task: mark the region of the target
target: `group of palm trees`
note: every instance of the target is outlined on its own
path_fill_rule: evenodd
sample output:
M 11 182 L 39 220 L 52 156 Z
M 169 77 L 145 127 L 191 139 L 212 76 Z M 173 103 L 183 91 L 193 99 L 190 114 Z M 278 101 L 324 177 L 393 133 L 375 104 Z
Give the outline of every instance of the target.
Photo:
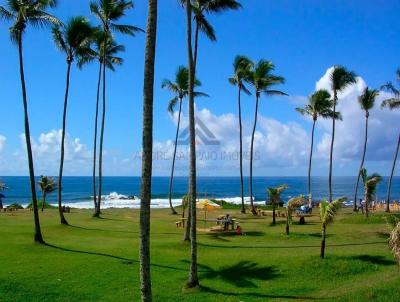
M 71 69 L 75 61 L 78 68 L 82 68 L 86 64 L 96 61 L 99 61 L 99 71 L 95 112 L 94 142 L 93 151 L 93 196 L 95 208 L 94 216 L 99 217 L 101 209 L 103 147 L 106 112 L 106 70 L 115 70 L 115 66 L 123 64 L 123 59 L 116 55 L 124 50 L 124 46 L 118 44 L 115 40 L 115 33 L 125 34 L 133 36 L 138 32 L 144 32 L 140 28 L 130 25 L 124 25 L 115 23 L 126 14 L 127 10 L 133 8 L 133 2 L 122 0 L 102 0 L 90 3 L 90 11 L 98 19 L 100 24 L 95 26 L 91 25 L 87 18 L 80 16 L 72 17 L 64 23 L 46 11 L 50 8 L 54 8 L 58 2 L 54 0 L 40 0 L 36 1 L 24 0 L 8 0 L 6 7 L 0 6 L 0 15 L 1 19 L 11 22 L 10 35 L 12 41 L 18 45 L 20 73 L 24 108 L 25 126 L 25 135 L 27 150 L 32 200 L 36 226 L 35 235 L 35 241 L 44 242 L 41 233 L 38 213 L 33 158 L 30 137 L 27 94 L 25 80 L 23 54 L 23 38 L 26 33 L 28 26 L 51 27 L 53 40 L 56 46 L 65 56 L 67 64 L 65 94 L 63 108 L 60 155 L 60 162 L 58 178 L 58 206 L 61 224 L 68 225 L 62 210 L 62 189 L 65 148 L 65 140 Z M 97 152 L 98 124 L 98 119 L 100 100 L 100 90 L 102 84 L 102 116 L 101 121 L 99 151 Z M 96 171 L 97 153 L 98 157 L 98 178 L 96 178 Z
M 310 205 L 312 201 L 311 180 L 311 172 L 314 138 L 315 125 L 319 117 L 332 119 L 332 133 L 330 153 L 329 178 L 329 202 L 332 202 L 332 172 L 333 150 L 335 135 L 335 124 L 336 120 L 342 120 L 342 115 L 336 111 L 336 106 L 339 99 L 338 93 L 342 92 L 345 88 L 356 83 L 356 76 L 354 72 L 348 71 L 344 66 L 335 66 L 331 72 L 330 76 L 331 80 L 331 89 L 333 93 L 333 98 L 327 90 L 318 90 L 309 97 L 309 102 L 302 108 L 295 108 L 299 113 L 312 118 L 311 143 L 308 173 L 308 190 Z M 366 215 L 368 215 L 368 202 L 371 201 L 372 195 L 375 191 L 377 183 L 381 182 L 381 178 L 377 173 L 368 176 L 364 166 L 367 147 L 368 135 L 368 121 L 370 114 L 370 110 L 374 107 L 376 99 L 379 94 L 379 90 L 373 89 L 366 87 L 358 98 L 359 105 L 365 114 L 365 129 L 364 144 L 361 162 L 357 175 L 353 205 L 354 211 L 358 211 L 357 204 L 357 198 L 360 178 L 362 179 L 365 191 Z M 400 93 L 391 82 L 381 86 L 381 89 L 390 92 L 394 97 L 384 100 L 381 104 L 381 108 L 387 107 L 390 109 L 400 108 Z M 386 211 L 389 212 L 390 196 L 392 181 L 399 149 L 400 139 L 400 133 L 396 149 L 387 191 L 386 206 Z M 400 69 L 397 72 L 397 80 L 400 81 Z
M 27 93 L 25 82 L 23 54 L 23 39 L 28 26 L 51 27 L 55 44 L 66 57 L 67 68 L 65 94 L 63 109 L 61 140 L 60 165 L 58 181 L 58 202 L 61 224 L 69 224 L 62 213 L 62 182 L 64 158 L 64 149 L 70 78 L 70 73 L 74 60 L 79 68 L 90 62 L 99 61 L 99 67 L 95 113 L 93 163 L 93 190 L 95 210 L 94 217 L 99 217 L 101 213 L 102 181 L 102 161 L 106 112 L 106 71 L 115 69 L 115 65 L 121 65 L 124 60 L 117 55 L 125 49 L 115 41 L 115 33 L 133 35 L 144 30 L 131 25 L 122 25 L 117 23 L 133 5 L 132 1 L 122 0 L 99 0 L 90 4 L 90 10 L 99 22 L 99 26 L 92 26 L 86 18 L 80 16 L 69 19 L 65 24 L 46 11 L 56 6 L 56 0 L 7 0 L 7 7 L 0 6 L 0 18 L 13 23 L 10 29 L 11 39 L 18 47 L 26 142 L 35 227 L 34 240 L 39 243 L 44 243 L 40 227 L 32 151 L 30 136 Z M 197 270 L 196 208 L 196 162 L 194 97 L 207 95 L 193 90 L 201 84 L 196 77 L 199 48 L 199 35 L 203 34 L 212 41 L 216 41 L 215 31 L 207 17 L 212 14 L 217 14 L 229 10 L 236 10 L 242 7 L 238 0 L 179 0 L 186 13 L 188 68 L 182 67 L 178 69 L 175 83 L 165 80 L 162 86 L 176 94 L 169 105 L 171 111 L 179 103 L 177 134 L 179 133 L 179 124 L 183 98 L 188 97 L 190 145 L 188 203 L 188 238 L 191 250 L 189 276 L 186 287 L 192 288 L 200 285 Z M 148 0 L 144 72 L 143 100 L 143 144 L 140 221 L 140 272 L 142 301 L 152 301 L 150 267 L 150 211 L 153 139 L 153 100 L 157 23 L 157 0 Z M 265 60 L 255 62 L 244 56 L 237 56 L 234 61 L 234 74 L 228 81 L 238 88 L 238 99 L 240 142 L 240 166 L 242 211 L 245 212 L 243 192 L 243 185 L 241 98 L 241 93 L 254 93 L 256 99 L 254 121 L 250 145 L 250 204 L 252 213 L 256 212 L 253 202 L 253 183 L 252 185 L 254 139 L 261 96 L 286 95 L 283 91 L 272 89 L 275 85 L 284 83 L 284 78 L 273 74 L 274 66 L 272 62 Z M 356 82 L 354 73 L 341 66 L 336 66 L 331 74 L 333 97 L 326 91 L 318 91 L 310 97 L 310 103 L 298 112 L 312 116 L 313 124 L 310 158 L 308 191 L 311 197 L 311 187 L 310 183 L 314 128 L 318 117 L 332 118 L 332 137 L 330 153 L 329 186 L 329 203 L 326 207 L 326 224 L 330 222 L 331 213 L 337 208 L 336 203 L 332 201 L 332 167 L 336 120 L 342 116 L 335 110 L 339 98 L 338 93 Z M 389 82 L 384 88 L 394 94 L 394 98 L 382 103 L 392 109 L 399 107 L 399 91 Z M 98 158 L 98 180 L 96 176 L 98 127 L 98 120 L 100 112 L 100 96 L 102 96 L 100 131 Z M 365 90 L 367 114 L 370 108 L 371 100 L 378 93 Z M 363 168 L 363 159 L 359 173 L 363 180 L 370 180 Z M 171 175 L 169 196 L 171 200 L 175 155 Z M 396 158 L 400 141 L 399 135 Z M 249 89 L 246 85 L 251 85 L 253 89 Z M 393 171 L 396 161 L 395 157 Z

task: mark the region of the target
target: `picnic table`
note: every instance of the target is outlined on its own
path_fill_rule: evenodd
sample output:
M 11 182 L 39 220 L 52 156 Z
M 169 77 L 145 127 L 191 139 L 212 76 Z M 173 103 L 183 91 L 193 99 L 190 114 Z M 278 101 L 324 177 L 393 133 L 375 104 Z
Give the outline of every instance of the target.
M 214 219 L 206 219 L 201 221 L 210 222 L 214 222 L 218 225 L 223 225 L 228 224 L 228 228 L 231 227 L 231 230 L 235 230 L 235 227 L 238 225 L 239 221 L 238 223 L 237 219 L 233 218 L 229 220 L 225 219 L 226 217 L 225 215 L 221 215 L 224 217 L 222 219 L 220 215 L 218 218 Z M 176 226 L 177 228 L 180 227 L 184 228 L 187 220 L 187 218 L 181 218 L 177 221 L 176 222 Z M 197 219 L 200 220 L 202 219 Z

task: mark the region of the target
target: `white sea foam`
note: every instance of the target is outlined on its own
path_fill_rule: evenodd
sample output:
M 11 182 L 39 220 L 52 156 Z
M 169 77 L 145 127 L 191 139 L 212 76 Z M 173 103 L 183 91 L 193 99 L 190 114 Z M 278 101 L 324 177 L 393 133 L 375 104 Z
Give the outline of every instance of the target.
M 120 194 L 113 192 L 108 195 L 102 195 L 101 208 L 105 209 L 108 208 L 131 208 L 136 209 L 140 208 L 140 201 L 139 197 L 133 196 L 128 196 Z M 76 202 L 64 202 L 63 205 L 68 206 L 72 208 L 85 209 L 93 209 L 94 205 L 93 200 L 84 200 Z M 168 198 L 156 198 L 151 200 L 151 208 L 169 208 L 169 202 Z M 226 197 L 222 198 L 214 198 L 217 200 L 223 200 L 229 203 L 236 204 L 241 204 L 241 197 Z M 173 206 L 178 206 L 182 204 L 182 198 L 178 198 L 176 199 L 172 199 Z M 245 197 L 244 199 L 246 204 L 250 204 L 250 197 Z M 257 204 L 264 203 L 264 201 L 256 201 L 253 203 Z M 57 204 L 52 204 L 53 206 L 57 206 Z

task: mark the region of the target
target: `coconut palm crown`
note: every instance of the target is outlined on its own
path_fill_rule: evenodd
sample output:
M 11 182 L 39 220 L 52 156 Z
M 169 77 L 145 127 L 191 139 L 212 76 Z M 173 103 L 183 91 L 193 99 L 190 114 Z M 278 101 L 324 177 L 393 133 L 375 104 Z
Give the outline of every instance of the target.
M 381 90 L 383 90 L 393 94 L 393 97 L 388 99 L 384 100 L 381 105 L 382 108 L 387 107 L 392 110 L 400 108 L 400 90 L 396 88 L 392 82 L 389 82 L 381 86 Z M 400 82 L 400 67 L 396 72 L 396 79 L 399 84 Z
M 310 116 L 313 120 L 317 120 L 319 116 L 320 117 L 325 119 L 330 118 L 334 116 L 332 108 L 333 102 L 331 98 L 331 94 L 326 90 L 318 90 L 311 95 L 308 99 L 308 104 L 305 105 L 304 108 L 296 108 L 297 112 L 304 116 Z M 341 120 L 342 118 L 340 112 L 335 112 L 335 118 Z

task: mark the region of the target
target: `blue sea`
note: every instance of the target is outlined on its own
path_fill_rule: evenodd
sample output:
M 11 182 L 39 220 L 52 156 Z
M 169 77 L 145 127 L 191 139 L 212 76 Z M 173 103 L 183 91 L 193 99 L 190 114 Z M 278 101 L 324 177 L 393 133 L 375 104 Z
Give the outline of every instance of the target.
M 103 207 L 107 208 L 111 207 L 122 208 L 128 207 L 133 208 L 138 208 L 140 191 L 140 177 L 103 177 Z M 240 203 L 240 177 L 197 177 L 198 197 L 221 199 L 234 203 Z M 265 202 L 267 197 L 266 188 L 286 184 L 290 187 L 282 194 L 283 200 L 302 194 L 307 195 L 307 177 L 253 177 L 253 191 L 257 202 Z M 92 195 L 92 177 L 64 177 L 63 186 L 63 196 L 64 204 L 78 208 L 93 208 Z M 3 201 L 5 205 L 17 202 L 24 205 L 30 203 L 29 177 L 14 177 L 2 176 L 0 179 L 10 188 L 2 194 L 6 195 Z M 152 184 L 153 191 L 152 208 L 163 208 L 168 207 L 168 191 L 169 177 L 154 177 Z M 352 200 L 354 195 L 355 177 L 333 177 L 333 188 L 335 196 L 345 196 Z M 328 177 L 312 177 L 313 200 L 325 199 L 328 194 Z M 181 204 L 181 197 L 187 193 L 188 181 L 186 177 L 175 177 L 174 184 L 173 205 Z M 394 177 L 392 188 L 392 199 L 400 200 L 400 177 Z M 388 178 L 384 177 L 382 182 L 378 186 L 377 195 L 380 200 L 385 200 Z M 57 194 L 55 191 L 46 198 L 51 203 L 55 203 Z M 246 200 L 249 200 L 248 188 L 249 180 L 245 177 L 245 192 Z M 364 190 L 360 187 L 358 199 Z M 37 194 L 41 199 L 41 193 L 39 188 Z

